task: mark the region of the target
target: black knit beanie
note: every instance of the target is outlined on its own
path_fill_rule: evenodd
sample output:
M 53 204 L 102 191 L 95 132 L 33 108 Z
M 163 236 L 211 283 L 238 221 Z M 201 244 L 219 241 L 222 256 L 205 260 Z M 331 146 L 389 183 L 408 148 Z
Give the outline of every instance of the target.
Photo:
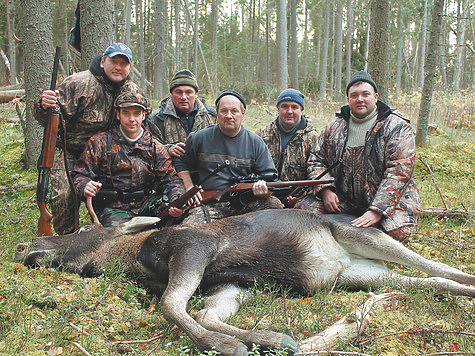
M 376 94 L 378 91 L 377 87 L 371 76 L 368 72 L 364 71 L 359 71 L 355 73 L 354 74 L 352 78 L 348 84 L 346 88 L 346 94 L 348 97 L 349 90 L 351 86 L 358 82 L 366 82 L 370 84 L 374 87 Z
M 218 104 L 218 103 L 222 97 L 228 95 L 232 95 L 236 97 L 240 100 L 244 107 L 245 110 L 246 108 L 246 103 L 242 95 L 236 91 L 234 90 L 225 90 L 219 94 L 215 101 L 215 105 L 217 108 Z

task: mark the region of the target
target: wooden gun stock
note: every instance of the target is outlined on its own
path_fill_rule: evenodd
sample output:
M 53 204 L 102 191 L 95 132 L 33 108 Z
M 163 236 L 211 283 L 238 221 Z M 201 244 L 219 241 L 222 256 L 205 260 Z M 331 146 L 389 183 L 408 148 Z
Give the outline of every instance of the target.
M 59 114 L 54 111 L 53 108 L 48 108 L 47 113 L 47 119 L 44 132 L 42 149 L 40 163 L 38 169 L 39 173 L 37 187 L 37 204 L 40 212 L 40 216 L 38 222 L 38 236 L 52 236 L 51 222 L 53 215 L 47 210 L 46 205 L 50 172 L 54 162 L 54 157 L 59 121 Z M 60 47 L 56 47 L 50 90 L 54 90 L 56 86 L 56 81 L 59 63 Z
M 212 202 L 219 202 L 226 196 L 231 193 L 236 192 L 248 190 L 252 189 L 255 182 L 251 183 L 246 183 L 236 184 L 224 190 L 214 190 L 204 191 L 201 193 L 202 197 L 201 203 L 204 204 Z M 331 183 L 335 180 L 332 177 L 331 179 L 317 180 L 286 181 L 276 182 L 266 182 L 267 187 L 271 190 L 274 188 L 283 188 L 292 187 L 311 186 Z
M 171 203 L 156 216 L 162 220 L 166 219 L 169 215 L 169 211 L 171 207 L 175 207 L 181 209 L 188 201 L 190 199 L 198 192 L 201 190 L 201 186 L 194 185 L 194 186 L 179 198 L 175 200 Z

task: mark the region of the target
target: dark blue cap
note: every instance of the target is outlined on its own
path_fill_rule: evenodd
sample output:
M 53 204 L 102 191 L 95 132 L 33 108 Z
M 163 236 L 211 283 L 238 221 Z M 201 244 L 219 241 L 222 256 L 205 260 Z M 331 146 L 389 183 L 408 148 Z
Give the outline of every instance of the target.
M 133 61 L 132 56 L 132 52 L 130 48 L 126 45 L 122 43 L 113 43 L 106 49 L 103 55 L 104 56 L 114 57 L 118 55 L 120 55 L 125 56 L 131 65 Z
M 217 107 L 219 102 L 221 98 L 227 95 L 231 95 L 234 96 L 240 100 L 240 101 L 243 105 L 244 109 L 246 109 L 246 103 L 242 95 L 236 91 L 234 90 L 223 90 L 216 99 L 215 102 L 215 106 Z
M 278 107 L 281 102 L 284 101 L 293 101 L 298 103 L 302 108 L 303 111 L 304 109 L 304 95 L 299 91 L 295 89 L 286 89 L 281 92 L 277 100 L 276 106 Z

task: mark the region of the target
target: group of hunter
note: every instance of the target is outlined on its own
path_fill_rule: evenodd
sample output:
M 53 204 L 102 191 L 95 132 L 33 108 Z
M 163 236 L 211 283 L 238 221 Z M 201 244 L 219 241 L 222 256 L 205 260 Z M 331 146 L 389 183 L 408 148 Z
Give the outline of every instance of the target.
M 48 107 L 60 112 L 64 125 L 60 125 L 53 166 L 50 173 L 50 201 L 55 232 L 61 235 L 73 232 L 80 200 L 90 199 L 102 226 L 115 226 L 139 215 L 154 215 L 158 209 L 170 204 L 196 185 L 203 187 L 185 206 L 168 208 L 173 223 L 192 224 L 205 223 L 224 217 L 261 209 L 301 208 L 320 213 L 347 213 L 355 216 L 353 225 L 359 227 L 376 226 L 403 243 L 407 243 L 420 211 L 418 190 L 412 176 L 415 162 L 415 146 L 413 133 L 409 122 L 400 112 L 393 110 L 379 100 L 377 86 L 368 72 L 357 71 L 346 86 L 347 102 L 319 135 L 313 126 L 310 118 L 304 114 L 305 96 L 297 89 L 285 89 L 277 96 L 277 119 L 253 133 L 242 126 L 247 106 L 244 97 L 235 90 L 225 90 L 216 99 L 214 108 L 198 97 L 199 87 L 194 74 L 186 69 L 178 71 L 170 81 L 170 95 L 160 102 L 158 110 L 152 113 L 150 102 L 129 76 L 133 62 L 131 49 L 122 43 L 114 43 L 92 61 L 89 69 L 69 76 L 54 90 L 44 90 L 37 104 L 36 117 L 44 126 Z M 280 195 L 268 188 L 268 181 L 299 181 L 325 179 L 327 183 L 303 187 L 289 194 Z M 244 181 L 252 176 L 252 189 L 227 196 L 217 201 L 206 201 L 206 191 L 223 191 L 240 179 Z

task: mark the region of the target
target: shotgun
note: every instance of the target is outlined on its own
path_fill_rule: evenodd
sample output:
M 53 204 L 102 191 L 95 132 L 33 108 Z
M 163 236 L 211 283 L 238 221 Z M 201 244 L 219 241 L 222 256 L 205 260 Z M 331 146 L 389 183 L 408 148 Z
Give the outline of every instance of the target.
M 235 184 L 229 187 L 224 190 L 213 190 L 205 191 L 201 192 L 202 199 L 201 203 L 203 204 L 215 202 L 219 202 L 227 196 L 234 194 L 238 192 L 250 190 L 253 186 L 255 182 L 249 182 L 247 183 L 241 183 Z M 318 180 L 285 181 L 271 182 L 266 182 L 267 187 L 271 190 L 273 189 L 294 187 L 311 186 L 315 186 L 315 185 L 332 183 L 334 180 L 334 178 L 328 178 L 330 179 Z
M 46 206 L 48 191 L 49 178 L 51 169 L 53 165 L 59 121 L 59 114 L 55 108 L 48 108 L 46 122 L 44 130 L 42 149 L 41 155 L 39 156 L 38 163 L 37 202 L 40 214 L 38 221 L 38 236 L 52 236 L 51 221 L 53 216 L 48 210 Z M 55 90 L 61 47 L 56 47 L 50 87 L 51 90 Z

